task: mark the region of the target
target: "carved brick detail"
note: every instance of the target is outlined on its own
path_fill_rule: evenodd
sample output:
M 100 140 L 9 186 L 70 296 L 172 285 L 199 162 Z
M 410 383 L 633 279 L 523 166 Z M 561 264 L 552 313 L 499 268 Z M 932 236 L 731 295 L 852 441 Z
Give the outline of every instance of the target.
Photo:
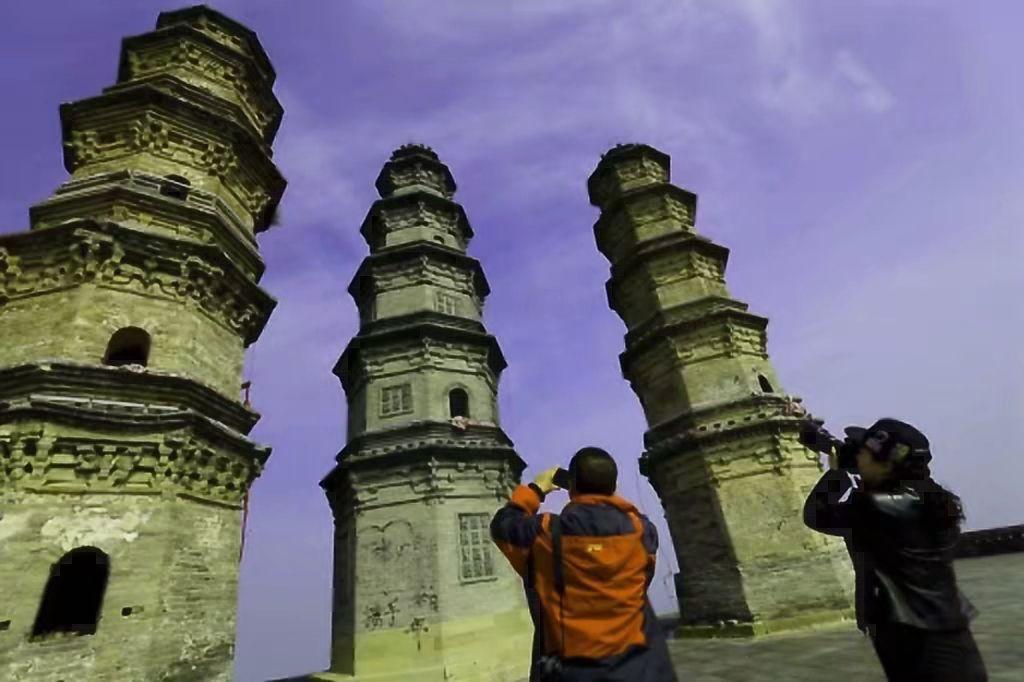
M 146 295 L 171 299 L 178 303 L 194 305 L 215 321 L 247 339 L 255 337 L 263 327 L 273 305 L 257 286 L 238 272 L 228 272 L 196 255 L 187 256 L 182 262 L 169 253 L 154 257 L 154 250 L 135 239 L 125 241 L 118 235 L 81 228 L 71 234 L 71 243 L 64 252 L 44 252 L 30 260 L 18 258 L 3 250 L 0 256 L 0 301 L 37 295 L 53 290 L 88 282 L 127 290 Z
M 239 507 L 243 496 L 263 468 L 259 461 L 216 450 L 188 436 L 178 437 L 172 436 L 144 442 L 62 437 L 44 439 L 38 434 L 34 436 L 0 432 L 0 487 L 30 488 L 37 491 L 106 493 L 147 492 L 156 494 L 166 490 L 188 494 Z
M 254 129 L 263 135 L 271 124 L 280 107 L 251 65 L 250 61 L 231 51 L 212 45 L 203 44 L 190 36 L 184 36 L 170 43 L 166 40 L 146 36 L 144 41 L 135 40 L 126 45 L 127 69 L 123 76 L 127 81 L 170 73 L 176 74 L 220 97 L 238 104 Z

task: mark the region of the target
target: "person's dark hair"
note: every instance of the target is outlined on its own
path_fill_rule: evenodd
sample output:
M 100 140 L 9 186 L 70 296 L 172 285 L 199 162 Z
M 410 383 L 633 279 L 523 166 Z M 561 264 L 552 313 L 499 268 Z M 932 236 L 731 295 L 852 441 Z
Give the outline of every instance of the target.
M 594 447 L 585 447 L 578 451 L 570 461 L 569 470 L 572 475 L 576 492 L 584 494 L 595 494 L 610 495 L 614 494 L 617 484 L 617 466 L 611 455 L 602 449 Z
M 914 489 L 919 494 L 924 505 L 924 517 L 926 525 L 939 530 L 947 530 L 959 526 L 965 519 L 962 502 L 959 497 L 939 484 L 932 478 L 928 463 L 920 460 L 911 460 L 894 467 L 894 478 Z

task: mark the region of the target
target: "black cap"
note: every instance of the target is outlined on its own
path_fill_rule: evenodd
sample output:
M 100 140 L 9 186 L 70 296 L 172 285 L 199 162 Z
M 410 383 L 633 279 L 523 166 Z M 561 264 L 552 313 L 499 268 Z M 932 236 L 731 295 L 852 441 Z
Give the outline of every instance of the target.
M 921 459 L 925 462 L 929 462 L 932 458 L 929 441 L 925 435 L 915 427 L 905 422 L 890 418 L 882 418 L 867 428 L 852 426 L 845 429 L 848 441 L 857 445 L 861 444 L 873 435 L 879 432 L 885 432 L 899 443 L 909 447 L 909 452 L 904 456 L 908 459 Z

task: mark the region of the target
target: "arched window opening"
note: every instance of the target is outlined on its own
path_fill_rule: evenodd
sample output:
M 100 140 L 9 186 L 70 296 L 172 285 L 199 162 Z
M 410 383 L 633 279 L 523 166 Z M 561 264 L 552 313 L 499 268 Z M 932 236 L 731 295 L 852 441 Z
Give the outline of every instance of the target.
M 68 632 L 80 635 L 94 634 L 97 628 L 102 602 L 109 576 L 109 557 L 96 547 L 79 547 L 68 552 L 51 566 L 50 573 L 32 631 L 34 637 L 56 632 Z
M 759 373 L 758 378 L 760 387 L 763 392 L 768 393 L 773 393 L 774 389 L 768 379 L 763 375 Z
M 170 174 L 165 176 L 160 187 L 160 194 L 182 200 L 186 200 L 190 190 L 190 180 L 180 175 Z
M 459 387 L 449 392 L 450 418 L 461 417 L 469 418 L 469 398 L 467 392 Z
M 112 366 L 121 366 L 131 364 L 147 366 L 150 349 L 150 335 L 145 331 L 136 327 L 125 327 L 115 332 L 109 342 L 104 356 L 103 363 Z

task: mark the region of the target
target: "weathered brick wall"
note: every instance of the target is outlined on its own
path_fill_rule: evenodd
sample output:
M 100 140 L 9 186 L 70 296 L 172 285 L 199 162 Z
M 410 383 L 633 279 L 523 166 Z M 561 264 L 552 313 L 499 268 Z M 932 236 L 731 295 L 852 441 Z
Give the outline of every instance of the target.
M 0 679 L 40 682 L 167 680 L 229 680 L 233 646 L 240 517 L 238 509 L 156 495 L 52 494 L 5 492 L 0 494 L 0 585 L 4 586 L 0 603 L 0 622 L 10 620 L 9 628 L 0 632 Z M 38 642 L 28 639 L 52 564 L 73 547 L 94 546 L 109 555 L 110 573 L 96 634 L 80 636 L 58 633 Z
M 0 553 L 0 629 L 0 680 L 216 681 L 230 679 L 233 658 L 241 500 L 270 452 L 245 439 L 253 421 L 239 402 L 244 347 L 257 339 L 275 303 L 257 284 L 263 269 L 252 236 L 268 228 L 286 184 L 269 155 L 282 111 L 273 93 L 274 71 L 251 31 L 204 5 L 160 14 L 156 31 L 123 41 L 117 84 L 92 97 L 61 105 L 64 163 L 72 178 L 30 213 L 34 230 L 0 237 Z M 41 639 L 29 636 L 52 565 L 70 549 L 94 547 L 108 556 L 111 570 L 96 633 L 80 635 L 58 632 Z M 112 335 L 124 327 L 139 327 L 149 335 L 148 359 L 125 353 L 120 362 L 148 365 L 146 371 L 100 369 Z
M 439 588 L 442 596 L 441 608 L 442 618 L 447 614 L 454 618 L 469 618 L 508 611 L 516 608 L 525 607 L 526 603 L 521 580 L 498 549 L 491 542 L 488 534 L 486 545 L 494 567 L 494 577 L 481 580 L 463 580 L 460 576 L 460 557 L 459 514 L 478 514 L 487 518 L 488 523 L 498 509 L 505 504 L 506 500 L 497 500 L 492 497 L 479 498 L 453 498 L 436 507 L 434 528 L 436 533 Z
M 235 333 L 198 311 L 191 311 L 179 302 L 86 284 L 73 288 L 33 297 L 13 300 L 3 306 L 0 340 L 4 365 L 14 365 L 49 358 L 94 363 L 101 362 L 112 334 L 122 327 L 133 326 L 141 328 L 151 335 L 151 349 L 148 367 L 178 374 L 211 386 L 230 398 L 237 399 L 244 352 L 242 342 Z

